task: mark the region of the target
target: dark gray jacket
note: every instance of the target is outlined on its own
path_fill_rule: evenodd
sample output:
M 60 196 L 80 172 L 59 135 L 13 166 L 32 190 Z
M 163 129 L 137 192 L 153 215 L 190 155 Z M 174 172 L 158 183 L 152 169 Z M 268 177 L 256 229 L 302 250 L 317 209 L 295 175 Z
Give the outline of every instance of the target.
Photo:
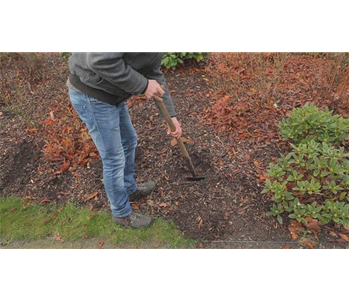
M 130 96 L 144 93 L 148 84 L 148 79 L 155 79 L 161 84 L 165 86 L 165 95 L 163 96 L 164 102 L 171 116 L 175 116 L 176 114 L 172 100 L 163 74 L 160 70 L 162 57 L 163 53 L 123 53 L 115 52 L 111 53 L 101 52 L 77 52 L 72 54 L 69 60 L 69 65 L 70 75 L 69 80 L 72 85 L 82 92 L 90 96 L 113 105 L 116 105 L 128 99 Z

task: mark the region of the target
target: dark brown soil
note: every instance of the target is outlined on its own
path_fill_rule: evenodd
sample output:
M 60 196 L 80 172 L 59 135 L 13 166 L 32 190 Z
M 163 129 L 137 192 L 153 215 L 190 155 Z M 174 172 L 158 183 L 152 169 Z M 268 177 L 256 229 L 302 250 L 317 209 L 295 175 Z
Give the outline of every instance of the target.
M 268 143 L 260 144 L 247 140 L 241 141 L 232 140 L 215 132 L 213 127 L 207 125 L 202 113 L 206 105 L 209 105 L 208 90 L 202 69 L 197 68 L 182 72 L 167 72 L 166 77 L 174 99 L 179 119 L 183 128 L 183 136 L 195 142 L 187 147 L 198 173 L 206 177 L 204 181 L 192 182 L 186 179 L 190 174 L 177 146 L 170 146 L 171 139 L 167 136 L 164 120 L 160 119 L 158 110 L 152 102 L 136 98 L 129 101 L 130 113 L 139 138 L 136 160 L 137 164 L 136 173 L 137 181 L 155 180 L 157 188 L 149 197 L 131 205 L 136 210 L 141 210 L 173 220 L 178 228 L 188 237 L 211 241 L 203 246 L 225 248 L 236 247 L 235 243 L 249 243 L 254 247 L 269 247 L 265 245 L 271 242 L 272 248 L 281 248 L 287 245 L 298 247 L 299 243 L 291 240 L 286 224 L 280 226 L 275 219 L 264 216 L 271 203 L 260 194 L 263 184 L 261 177 L 269 162 L 278 156 L 284 145 L 278 137 Z M 67 71 L 65 63 L 55 54 L 41 54 L 44 65 L 42 73 L 43 82 L 31 83 L 31 92 L 25 94 L 32 99 L 30 111 L 35 111 L 31 116 L 37 121 L 38 131 L 28 133 L 28 122 L 5 106 L 0 109 L 3 113 L 0 117 L 0 192 L 2 196 L 15 195 L 39 202 L 45 199 L 61 204 L 72 199 L 79 205 L 87 205 L 92 209 L 109 209 L 102 181 L 102 166 L 98 156 L 86 164 L 62 173 L 57 174 L 61 162 L 49 162 L 44 158 L 43 148 L 46 137 L 39 133 L 42 128 L 39 121 L 46 120 L 55 104 L 70 107 L 65 85 Z M 21 66 L 17 60 L 17 64 L 5 65 L 5 74 L 8 80 Z M 20 83 L 19 88 L 26 89 L 25 74 L 12 80 Z M 328 242 L 328 236 L 322 235 L 316 245 Z M 345 244 L 335 244 L 340 247 Z

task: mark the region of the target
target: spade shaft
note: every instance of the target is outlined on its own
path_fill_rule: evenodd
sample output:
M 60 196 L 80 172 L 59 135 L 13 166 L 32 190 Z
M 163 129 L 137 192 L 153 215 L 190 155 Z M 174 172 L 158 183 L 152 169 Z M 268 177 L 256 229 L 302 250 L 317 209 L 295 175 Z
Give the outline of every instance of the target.
M 187 162 L 189 169 L 192 175 L 194 180 L 197 178 L 198 179 L 204 179 L 202 178 L 197 176 L 196 172 L 191 159 L 181 137 L 180 137 L 176 139 L 179 147 L 184 157 Z M 162 98 L 155 96 L 154 97 L 155 101 L 156 100 L 161 112 L 163 115 L 167 123 L 169 124 L 171 131 L 176 131 L 176 127 L 173 122 L 170 115 L 169 114 L 167 109 L 163 102 Z

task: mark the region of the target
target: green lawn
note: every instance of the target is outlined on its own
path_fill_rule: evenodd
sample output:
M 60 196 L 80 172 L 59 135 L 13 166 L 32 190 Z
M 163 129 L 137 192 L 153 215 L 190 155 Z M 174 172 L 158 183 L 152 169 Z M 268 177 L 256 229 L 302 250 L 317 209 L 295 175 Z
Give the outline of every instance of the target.
M 183 237 L 180 231 L 175 228 L 174 224 L 158 217 L 150 228 L 140 229 L 126 228 L 119 226 L 112 222 L 110 213 L 103 211 L 90 211 L 86 208 L 78 208 L 72 202 L 68 202 L 65 206 L 61 207 L 50 204 L 28 204 L 24 200 L 16 198 L 0 198 L 0 237 L 8 242 L 15 241 L 33 241 L 51 237 L 63 243 L 80 239 L 93 239 L 98 238 L 107 241 L 120 248 L 150 248 L 154 247 L 169 248 L 194 248 L 197 242 Z

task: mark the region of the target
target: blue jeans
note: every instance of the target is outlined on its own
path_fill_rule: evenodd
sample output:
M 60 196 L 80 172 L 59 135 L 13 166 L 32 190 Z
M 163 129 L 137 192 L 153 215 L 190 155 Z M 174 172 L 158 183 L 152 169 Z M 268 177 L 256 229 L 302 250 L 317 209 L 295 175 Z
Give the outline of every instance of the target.
M 105 190 L 110 203 L 112 214 L 117 217 L 123 217 L 129 215 L 132 211 L 129 201 L 129 195 L 136 191 L 137 187 L 134 176 L 135 164 L 135 149 L 137 145 L 137 134 L 132 124 L 126 103 L 124 102 L 116 106 L 101 101 L 69 88 L 69 94 L 71 102 L 82 121 L 85 123 L 102 159 L 103 167 L 103 178 Z

